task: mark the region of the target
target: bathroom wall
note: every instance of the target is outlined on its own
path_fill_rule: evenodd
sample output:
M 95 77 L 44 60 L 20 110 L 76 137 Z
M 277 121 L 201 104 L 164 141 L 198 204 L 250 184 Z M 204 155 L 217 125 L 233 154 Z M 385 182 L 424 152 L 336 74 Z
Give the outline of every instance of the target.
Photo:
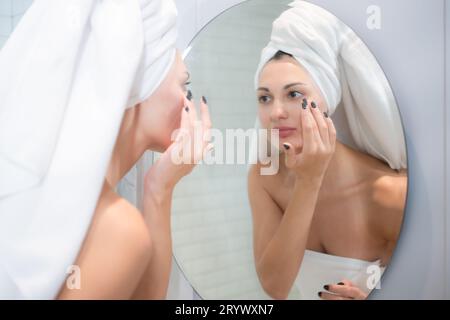
M 446 182 L 444 190 L 444 194 L 446 195 L 446 205 L 445 203 L 446 211 L 446 244 L 445 248 L 446 252 L 446 259 L 445 263 L 447 272 L 446 275 L 446 298 L 450 300 L 450 126 L 449 128 L 450 120 L 450 5 L 449 1 L 444 1 L 445 11 L 444 9 L 445 33 L 445 59 L 446 73 L 445 82 L 446 102 L 445 111 L 446 115 L 445 119 L 446 139 Z
M 24 13 L 31 4 L 33 0 L 0 0 L 0 48 L 3 46 L 7 39 L 10 34 L 22 17 Z

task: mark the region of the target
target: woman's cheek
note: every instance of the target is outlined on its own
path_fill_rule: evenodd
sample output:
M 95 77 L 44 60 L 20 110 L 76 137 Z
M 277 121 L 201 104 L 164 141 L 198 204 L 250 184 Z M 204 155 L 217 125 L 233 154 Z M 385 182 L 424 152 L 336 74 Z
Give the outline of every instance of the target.
M 184 96 L 182 95 L 180 96 L 182 97 L 177 99 L 173 99 L 169 108 L 170 111 L 168 115 L 168 122 L 166 125 L 166 130 L 168 130 L 167 135 L 170 139 L 176 130 L 180 128 L 181 122 L 181 113 L 184 108 Z
M 259 114 L 259 120 L 262 127 L 263 128 L 270 128 L 270 116 L 269 112 L 260 109 Z

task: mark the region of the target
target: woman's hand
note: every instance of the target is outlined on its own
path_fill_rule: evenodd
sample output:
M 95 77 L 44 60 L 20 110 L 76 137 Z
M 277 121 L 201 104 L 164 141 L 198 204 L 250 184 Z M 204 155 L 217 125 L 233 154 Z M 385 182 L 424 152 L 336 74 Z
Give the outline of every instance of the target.
M 143 214 L 149 229 L 152 240 L 152 255 L 143 278 L 135 296 L 140 299 L 165 299 L 169 282 L 172 258 L 171 217 L 171 206 L 173 189 L 180 179 L 191 172 L 195 165 L 202 160 L 204 155 L 211 147 L 209 143 L 211 123 L 206 100 L 202 98 L 201 109 L 201 121 L 198 121 L 195 106 L 191 101 L 185 99 L 185 107 L 182 111 L 180 129 L 175 134 L 175 140 L 148 171 L 144 179 Z M 178 161 L 180 156 L 182 161 Z
M 349 280 L 344 280 L 336 284 L 329 284 L 324 286 L 324 289 L 329 292 L 322 292 L 322 291 L 318 293 L 319 297 L 325 300 L 363 300 L 367 298 L 367 294 L 357 287 Z
M 303 145 L 301 152 L 297 154 L 294 147 L 289 143 L 283 143 L 286 152 L 285 163 L 287 167 L 295 172 L 298 178 L 304 178 L 313 179 L 317 178 L 322 179 L 324 175 L 335 149 L 336 135 L 336 130 L 330 117 L 326 113 L 322 113 L 317 105 L 313 101 L 310 108 L 306 99 L 303 101 L 301 116 L 302 127 Z
M 180 129 L 174 133 L 175 140 L 148 171 L 145 177 L 145 186 L 153 192 L 161 190 L 172 190 L 181 178 L 189 174 L 198 163 L 202 160 L 206 153 L 211 150 L 213 146 L 209 143 L 210 137 L 211 122 L 208 107 L 206 103 L 206 99 L 202 99 L 201 106 L 201 122 L 197 118 L 197 114 L 195 106 L 192 101 L 185 99 L 185 107 L 182 111 Z

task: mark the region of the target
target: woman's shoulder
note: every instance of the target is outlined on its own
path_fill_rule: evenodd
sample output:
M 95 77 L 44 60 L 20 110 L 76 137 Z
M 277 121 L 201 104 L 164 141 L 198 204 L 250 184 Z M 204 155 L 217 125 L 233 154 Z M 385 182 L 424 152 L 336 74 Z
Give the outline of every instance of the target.
M 374 180 L 373 186 L 372 197 L 375 203 L 387 209 L 398 210 L 403 211 L 406 199 L 407 187 L 407 177 L 406 170 L 402 170 L 398 172 L 393 170 L 389 173 L 382 174 Z
M 134 216 L 141 215 L 140 211 L 132 204 L 127 200 L 115 192 L 113 187 L 105 180 L 97 205 L 97 210 L 103 211 L 107 211 L 114 214 L 121 215 Z
M 406 203 L 407 183 L 407 176 L 403 173 L 399 173 L 395 174 L 388 174 L 382 175 L 374 181 L 372 195 L 373 207 L 372 216 L 376 224 L 379 228 L 380 235 L 391 243 L 396 243 L 404 216 L 404 211 Z
M 362 175 L 368 177 L 373 202 L 384 209 L 392 209 L 403 210 L 406 195 L 407 179 L 407 169 L 394 170 L 384 161 L 363 152 L 349 148 L 355 162 L 360 169 Z

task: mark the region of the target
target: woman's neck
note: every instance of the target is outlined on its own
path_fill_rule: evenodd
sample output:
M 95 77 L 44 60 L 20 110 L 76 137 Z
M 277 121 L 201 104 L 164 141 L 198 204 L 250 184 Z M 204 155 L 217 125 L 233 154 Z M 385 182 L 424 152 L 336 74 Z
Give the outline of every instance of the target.
M 127 110 L 125 113 L 111 159 L 107 172 L 106 179 L 114 189 L 118 183 L 143 155 L 148 148 L 147 145 L 137 129 L 138 113 L 140 108 L 134 107 Z
M 361 161 L 357 161 L 358 157 L 357 152 L 339 141 L 340 140 L 336 140 L 335 151 L 330 161 L 322 181 L 322 193 L 326 194 L 329 193 L 333 193 L 354 184 L 364 178 L 362 174 L 364 171 Z
M 322 184 L 322 188 L 321 192 L 324 194 L 336 194 L 343 190 L 347 190 L 362 183 L 373 182 L 382 176 L 389 175 L 397 175 L 396 170 L 391 169 L 388 164 L 372 156 L 352 148 L 336 140 L 336 149 L 325 174 Z

